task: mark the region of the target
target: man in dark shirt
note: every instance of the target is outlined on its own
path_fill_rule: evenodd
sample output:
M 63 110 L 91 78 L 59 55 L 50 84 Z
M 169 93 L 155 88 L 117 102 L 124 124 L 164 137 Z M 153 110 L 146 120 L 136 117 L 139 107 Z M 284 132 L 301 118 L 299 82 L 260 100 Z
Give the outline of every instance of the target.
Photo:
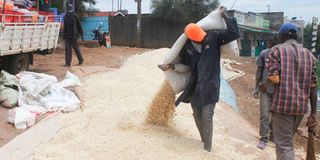
M 66 67 L 70 67 L 72 59 L 72 48 L 73 48 L 75 52 L 79 62 L 78 64 L 80 65 L 83 64 L 83 60 L 84 62 L 77 40 L 78 39 L 80 35 L 82 40 L 83 40 L 83 31 L 80 20 L 78 16 L 73 10 L 73 6 L 70 4 L 69 4 L 67 9 L 67 13 L 64 18 L 64 31 L 65 51 L 65 65 Z
M 210 152 L 212 147 L 212 141 L 213 123 L 212 123 L 215 104 L 219 101 L 220 87 L 220 57 L 221 59 L 220 47 L 235 40 L 239 37 L 239 31 L 235 18 L 228 18 L 225 7 L 220 9 L 224 10 L 221 15 L 224 18 L 227 25 L 227 29 L 217 29 L 205 31 L 195 24 L 189 24 L 185 29 L 185 34 L 189 39 L 180 53 L 182 59 L 182 63 L 189 66 L 192 74 L 192 79 L 176 102 L 177 106 L 180 102 L 191 103 L 194 118 L 201 137 L 201 139 L 204 144 L 204 149 Z M 162 70 L 175 69 L 175 64 L 159 65 Z
M 271 40 L 270 39 L 267 43 L 268 47 L 267 49 L 263 50 L 260 54 L 257 59 L 257 64 L 256 79 L 255 87 L 254 98 L 258 98 L 260 92 L 260 123 L 259 128 L 260 140 L 257 146 L 260 149 L 264 149 L 267 145 L 268 140 L 273 140 L 272 125 L 272 124 L 270 120 L 270 110 L 272 102 L 274 89 L 273 83 L 271 83 L 268 79 L 268 71 L 266 67 L 265 66 L 266 59 L 268 59 L 269 54 L 270 50 L 274 45 L 275 43 Z M 270 137 L 269 135 L 268 137 L 269 133 L 270 131 Z

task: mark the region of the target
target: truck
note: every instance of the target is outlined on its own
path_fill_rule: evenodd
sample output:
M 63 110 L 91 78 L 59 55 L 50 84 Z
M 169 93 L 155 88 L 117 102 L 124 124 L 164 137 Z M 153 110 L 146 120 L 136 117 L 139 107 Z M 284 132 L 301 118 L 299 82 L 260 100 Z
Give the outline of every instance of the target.
M 37 53 L 40 54 L 50 54 L 57 47 L 59 36 L 61 21 L 61 17 L 54 15 L 35 16 L 31 16 L 12 14 L 0 14 L 0 66 L 2 70 L 5 70 L 12 74 L 16 74 L 22 71 L 28 70 L 29 66 L 33 64 L 33 54 Z

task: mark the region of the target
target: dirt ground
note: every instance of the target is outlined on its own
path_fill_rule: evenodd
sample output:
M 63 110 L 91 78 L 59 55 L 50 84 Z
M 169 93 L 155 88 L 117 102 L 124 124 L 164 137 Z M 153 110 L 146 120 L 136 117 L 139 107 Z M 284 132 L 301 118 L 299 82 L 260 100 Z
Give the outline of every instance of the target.
M 238 102 L 238 105 L 241 111 L 241 115 L 253 126 L 258 130 L 259 124 L 259 101 L 253 98 L 252 95 L 254 87 L 254 78 L 256 69 L 255 64 L 255 59 L 251 58 L 243 57 L 233 58 L 226 56 L 223 57 L 233 59 L 243 64 L 232 66 L 236 69 L 239 69 L 245 72 L 245 76 L 239 78 L 230 82 L 230 83 L 236 94 Z M 83 56 L 85 60 L 83 65 L 79 67 L 97 66 L 111 68 L 120 68 L 128 56 L 141 53 L 142 53 L 151 49 L 146 49 L 123 47 L 119 47 L 115 46 L 110 49 L 102 48 L 90 48 L 82 47 Z M 58 48 L 53 54 L 44 56 L 40 55 L 35 55 L 34 60 L 34 65 L 30 69 L 30 71 L 45 73 L 57 76 L 59 80 L 63 79 L 64 75 L 69 68 L 63 66 L 64 64 L 64 50 Z M 6 117 L 7 109 L 0 108 L 0 147 L 2 146 L 15 137 L 23 132 L 22 130 L 17 130 L 11 125 L 6 123 Z M 296 143 L 302 146 L 306 146 L 306 138 L 301 135 L 297 137 Z M 72 65 L 76 66 L 78 62 L 76 57 L 77 56 L 73 55 L 73 60 Z M 317 140 L 317 147 L 320 148 L 320 142 Z M 320 125 L 318 128 L 318 135 L 320 135 Z
M 150 49 L 148 49 L 121 47 L 114 46 L 110 49 L 104 48 L 89 48 L 83 47 L 81 48 L 84 58 L 84 64 L 79 67 L 86 67 L 91 66 L 93 67 L 98 66 L 97 69 L 102 67 L 113 68 L 120 68 L 123 63 L 125 62 L 126 58 L 132 55 L 136 54 L 140 54 Z M 60 49 L 56 49 L 51 55 L 34 55 L 34 65 L 30 67 L 30 71 L 49 74 L 56 76 L 59 80 L 63 79 L 66 72 L 69 68 L 64 66 L 64 50 Z M 0 107 L 0 147 L 7 143 L 16 136 L 20 134 L 25 131 L 15 129 L 13 125 L 7 123 L 6 119 L 8 110 Z M 79 62 L 74 54 L 73 56 L 72 66 L 76 66 Z
M 236 58 L 228 56 L 224 56 L 224 58 L 234 59 L 242 65 L 232 65 L 233 68 L 241 70 L 245 72 L 245 76 L 239 78 L 231 81 L 230 84 L 235 92 L 237 97 L 238 105 L 241 111 L 240 114 L 253 126 L 259 131 L 259 116 L 260 111 L 259 104 L 259 99 L 254 99 L 253 96 L 256 69 L 255 58 L 247 57 L 238 57 Z M 305 124 L 306 126 L 306 120 L 305 118 L 300 127 L 298 132 L 298 136 L 295 137 L 296 144 L 305 148 L 307 145 L 307 134 Z M 320 123 L 318 123 L 317 131 L 316 148 L 319 154 L 320 152 Z M 318 116 L 318 122 L 320 122 L 320 116 Z

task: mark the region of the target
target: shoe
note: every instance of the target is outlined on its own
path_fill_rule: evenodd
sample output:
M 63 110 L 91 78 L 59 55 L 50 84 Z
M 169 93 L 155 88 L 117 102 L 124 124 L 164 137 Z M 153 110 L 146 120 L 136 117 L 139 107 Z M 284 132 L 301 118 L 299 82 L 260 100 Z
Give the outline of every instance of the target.
M 274 142 L 274 137 L 273 136 L 269 136 L 269 141 Z
M 78 65 L 82 65 L 84 61 L 85 60 L 80 60 L 78 64 Z
M 70 67 L 72 65 L 68 64 L 66 64 L 62 66 L 66 67 Z
M 274 142 L 274 137 L 272 133 L 270 133 L 269 136 L 268 140 L 269 138 L 269 141 Z
M 207 150 L 205 151 L 211 152 L 212 149 L 210 148 L 204 148 L 204 150 Z
M 267 142 L 263 141 L 259 141 L 257 145 L 257 149 L 258 148 L 262 150 L 266 148 L 267 144 Z

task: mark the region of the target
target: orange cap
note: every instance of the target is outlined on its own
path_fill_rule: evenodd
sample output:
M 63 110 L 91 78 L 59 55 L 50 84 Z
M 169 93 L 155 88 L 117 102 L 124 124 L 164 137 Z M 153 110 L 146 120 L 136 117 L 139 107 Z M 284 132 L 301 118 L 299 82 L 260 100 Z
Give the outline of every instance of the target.
M 188 24 L 185 28 L 184 32 L 189 39 L 196 42 L 202 42 L 202 41 L 206 35 L 206 32 L 202 29 L 197 24 L 191 23 L 189 24 Z

